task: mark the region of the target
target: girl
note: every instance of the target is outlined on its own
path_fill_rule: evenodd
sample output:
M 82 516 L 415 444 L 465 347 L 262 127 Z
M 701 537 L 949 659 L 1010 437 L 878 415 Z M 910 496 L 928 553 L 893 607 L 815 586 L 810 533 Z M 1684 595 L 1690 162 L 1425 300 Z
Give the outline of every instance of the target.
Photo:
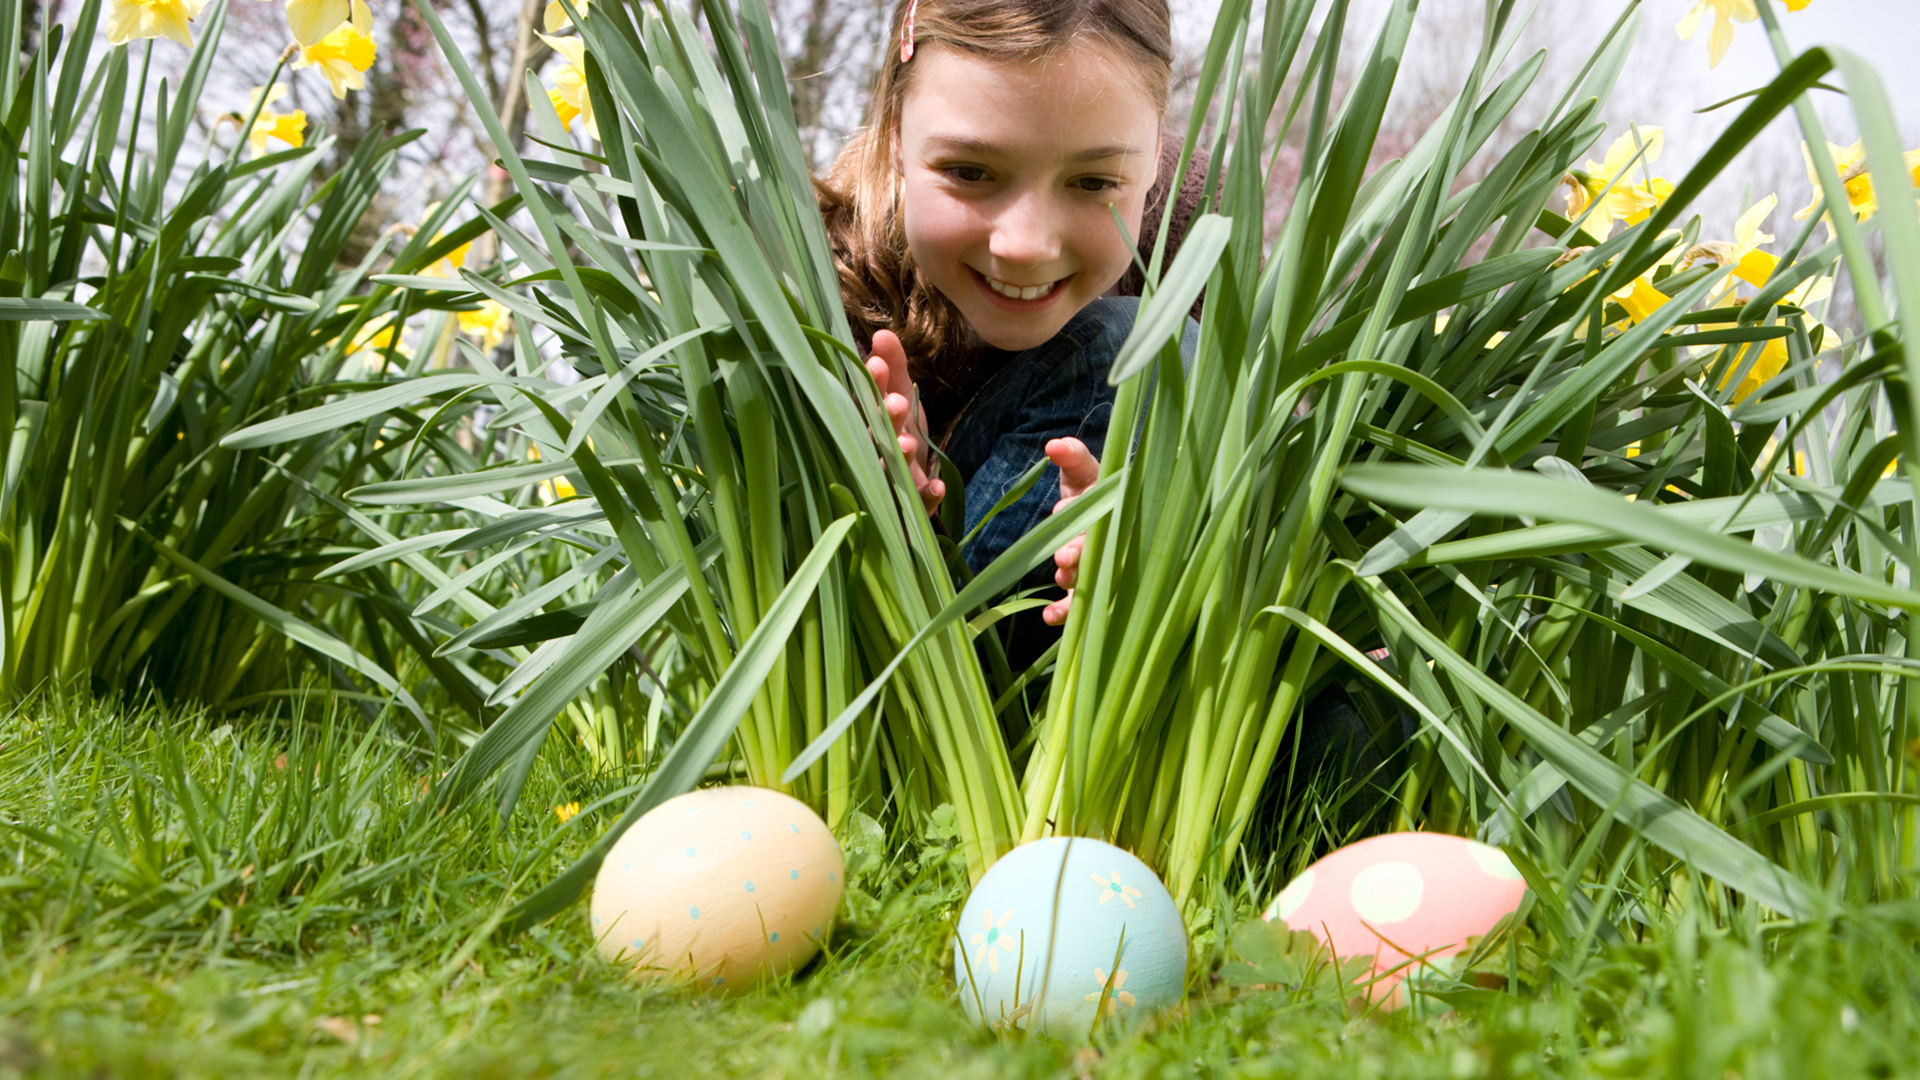
M 1094 484 L 1115 397 L 1106 376 L 1133 323 L 1141 280 L 1114 214 L 1150 254 L 1166 197 L 1176 200 L 1166 244 L 1169 261 L 1202 198 L 1207 161 L 1197 158 L 1178 185 L 1171 183 L 1181 140 L 1160 132 L 1169 96 L 1172 44 L 1167 0 L 898 0 L 865 131 L 844 150 L 817 191 L 837 259 L 844 302 L 929 513 L 946 493 L 933 468 L 932 445 L 939 445 L 964 477 L 968 533 L 1028 468 L 1045 456 L 1055 467 L 975 536 L 962 553 L 977 571 L 1052 512 Z M 1336 683 L 1308 705 L 1299 733 L 1302 763 L 1328 763 L 1348 777 L 1369 777 L 1383 762 L 1367 726 Z M 1066 617 L 1084 537 L 1056 551 L 1054 581 L 1069 593 L 1043 610 L 1044 622 L 1058 626 Z M 1041 649 L 1021 640 L 1010 658 L 1023 668 Z M 1199 326 L 1189 319 L 1181 354 L 1191 364 Z M 1349 802 L 1349 812 L 1372 813 L 1377 797 Z
M 1169 95 L 1172 43 L 1166 0 L 900 0 L 893 14 L 891 43 L 875 87 L 868 128 L 845 149 L 817 189 L 836 253 L 846 306 L 929 513 L 946 494 L 933 466 L 932 447 L 939 444 L 964 478 L 968 532 L 1043 453 L 1055 467 L 965 546 L 964 556 L 976 571 L 1095 479 L 1114 400 L 1106 374 L 1133 321 L 1140 286 L 1132 250 L 1113 220 L 1116 211 L 1132 237 L 1157 226 L 1170 179 L 1180 140 L 1160 134 Z M 1178 194 L 1187 212 L 1169 233 L 1169 257 L 1200 195 L 1201 161 Z M 1075 581 L 1081 539 L 1057 551 L 1055 581 L 1069 590 Z M 1046 607 L 1044 621 L 1056 625 L 1065 619 L 1069 596 Z M 1182 350 L 1190 361 L 1197 325 L 1190 322 Z

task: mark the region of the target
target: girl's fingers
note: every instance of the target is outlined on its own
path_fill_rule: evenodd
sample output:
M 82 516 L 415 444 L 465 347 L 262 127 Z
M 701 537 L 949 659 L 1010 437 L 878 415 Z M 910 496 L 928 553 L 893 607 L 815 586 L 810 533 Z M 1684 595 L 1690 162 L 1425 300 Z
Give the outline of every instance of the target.
M 1055 505 L 1056 512 L 1072 499 L 1082 494 L 1097 482 L 1099 474 L 1099 461 L 1079 438 L 1068 437 L 1048 441 L 1045 448 L 1046 456 L 1060 469 L 1060 502 Z
M 1052 626 L 1058 626 L 1065 622 L 1069 612 L 1072 600 L 1072 594 L 1071 589 L 1067 596 L 1046 606 L 1042 611 L 1043 622 Z
M 885 329 L 874 333 L 872 352 L 865 365 L 881 394 L 883 407 L 887 413 L 901 451 L 909 466 L 910 475 L 928 512 L 934 512 L 944 497 L 946 489 L 942 481 L 930 477 L 932 458 L 929 441 L 924 438 L 925 423 L 915 404 L 915 391 L 903 345 L 896 334 Z
M 920 453 L 920 440 L 909 434 L 902 434 L 899 439 L 900 455 L 906 458 L 906 464 L 912 472 L 917 483 L 928 478 L 933 472 L 931 455 Z
M 1075 537 L 1056 552 L 1055 557 L 1056 563 L 1064 567 L 1069 566 L 1077 567 L 1086 541 L 1086 533 Z
M 918 442 L 911 436 L 899 436 L 899 443 L 908 463 L 910 477 L 921 497 L 926 510 L 930 514 L 935 511 L 944 497 L 946 489 L 943 481 L 932 475 L 915 453 L 918 448 Z
M 882 388 L 889 393 L 898 393 L 910 396 L 912 384 L 904 347 L 897 335 L 888 329 L 875 332 L 873 343 L 873 355 L 887 365 L 886 380 Z
M 1057 568 L 1054 580 L 1060 587 L 1070 589 L 1076 584 L 1078 568 L 1086 540 L 1085 534 L 1081 534 L 1056 551 L 1054 558 Z

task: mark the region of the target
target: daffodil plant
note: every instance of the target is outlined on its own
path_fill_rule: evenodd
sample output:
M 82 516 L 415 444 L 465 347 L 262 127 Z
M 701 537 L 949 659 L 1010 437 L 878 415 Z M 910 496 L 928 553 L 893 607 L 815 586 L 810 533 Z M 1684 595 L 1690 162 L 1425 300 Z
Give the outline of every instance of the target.
M 400 726 L 423 739 L 429 718 L 386 651 L 406 638 L 390 631 L 390 589 L 362 574 L 321 583 L 319 552 L 362 534 L 334 505 L 342 491 L 391 472 L 399 446 L 383 443 L 378 424 L 320 432 L 267 452 L 222 446 L 230 431 L 284 414 L 335 379 L 363 380 L 354 350 L 401 331 L 404 294 L 368 282 L 369 265 L 342 264 L 342 254 L 409 138 L 365 140 L 335 179 L 318 175 L 335 142 L 272 106 L 287 91 L 272 76 L 231 119 L 236 136 L 205 145 L 197 119 L 226 26 L 227 4 L 85 0 L 67 22 L 40 33 L 38 52 L 0 72 L 0 142 L 11 148 L 0 184 L 0 442 L 0 700 L 52 683 L 247 708 L 282 700 L 315 672 L 337 691 L 393 701 Z M 172 61 L 115 45 L 155 35 L 193 45 L 183 67 L 161 80 Z M 419 236 L 377 251 L 402 272 L 426 264 L 430 243 Z M 110 47 L 102 50 L 94 37 L 104 22 Z
M 1885 473 L 1915 450 L 1920 362 L 1903 348 L 1920 316 L 1920 230 L 1883 92 L 1843 53 L 1788 54 L 1768 0 L 1707 0 L 1716 57 L 1745 11 L 1765 21 L 1783 68 L 1672 183 L 1652 174 L 1658 128 L 1606 133 L 1596 117 L 1638 25 L 1633 4 L 1582 64 L 1517 54 L 1525 4 L 1488 0 L 1473 70 L 1426 137 L 1388 168 L 1365 169 L 1417 16 L 1414 0 L 1393 0 L 1353 82 L 1334 91 L 1348 2 L 1221 6 L 1182 151 L 1206 145 L 1219 183 L 1176 257 L 1142 250 L 1151 292 L 1114 373 L 1119 398 L 1099 484 L 971 579 L 929 525 L 853 349 L 764 6 L 702 0 L 707 35 L 676 5 L 574 7 L 567 80 L 533 112 L 538 149 L 519 151 L 427 3 L 418 3 L 529 204 L 525 226 L 488 219 L 522 264 L 515 288 L 465 267 L 451 280 L 392 279 L 447 310 L 485 295 L 513 314 L 512 356 L 421 379 L 410 391 L 436 414 L 479 396 L 544 456 L 463 474 L 399 480 L 354 493 L 359 505 L 492 514 L 447 543 L 506 563 L 543 544 L 572 552 L 564 577 L 441 632 L 440 657 L 482 642 L 536 649 L 488 694 L 497 713 L 438 791 L 449 803 L 487 796 L 509 809 L 556 720 L 603 679 L 643 671 L 626 745 L 644 786 L 597 846 L 508 916 L 516 927 L 564 908 L 627 821 L 713 774 L 790 787 L 844 822 L 852 811 L 922 816 L 949 802 L 975 873 L 1020 840 L 1059 832 L 1110 837 L 1155 864 L 1193 917 L 1247 866 L 1297 866 L 1312 850 L 1285 823 L 1324 809 L 1293 776 L 1303 706 L 1338 685 L 1381 741 L 1387 820 L 1483 834 L 1521 856 L 1578 849 L 1564 880 L 1529 880 L 1594 933 L 1650 905 L 1701 906 L 1721 918 L 1820 918 L 1835 880 L 1862 897 L 1902 897 L 1920 792 L 1900 749 L 1913 734 L 1915 484 Z M 1722 246 L 1683 216 L 1760 132 L 1791 108 L 1810 144 L 1823 143 L 1804 96 L 1838 66 L 1860 118 L 1893 284 L 1877 278 L 1855 213 L 1839 214 L 1833 244 L 1810 247 L 1814 221 L 1775 253 L 1757 206 Z M 1028 598 L 1007 591 L 1070 537 L 1087 534 L 1065 636 L 1029 670 L 1011 670 L 999 634 Z M 1283 138 L 1303 148 L 1300 177 L 1277 238 L 1266 241 L 1268 178 Z M 404 390 L 387 387 L 323 404 L 279 434 L 383 414 Z M 1815 283 L 1846 273 L 1864 322 L 1829 333 Z M 1822 161 L 1816 212 L 1853 199 L 1853 167 Z M 1533 130 L 1493 144 L 1516 103 L 1536 91 L 1553 103 Z M 593 115 L 594 156 L 569 148 L 562 105 Z M 545 482 L 553 504 L 495 511 L 484 500 Z M 1204 295 L 1197 357 L 1182 365 L 1175 331 Z M 583 379 L 562 385 L 546 368 L 558 352 Z M 1836 846 L 1820 821 L 1839 821 L 1858 842 Z

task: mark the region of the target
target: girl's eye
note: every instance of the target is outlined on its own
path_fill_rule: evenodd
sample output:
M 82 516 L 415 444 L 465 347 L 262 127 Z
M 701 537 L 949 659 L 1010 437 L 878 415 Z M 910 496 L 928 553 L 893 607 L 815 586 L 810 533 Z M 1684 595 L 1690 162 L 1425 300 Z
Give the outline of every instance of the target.
M 1120 185 L 1117 181 L 1099 177 L 1083 177 L 1072 182 L 1074 187 L 1089 193 L 1110 193 L 1117 190 Z
M 942 167 L 940 171 L 950 179 L 963 183 L 977 183 L 988 179 L 986 170 L 978 166 L 970 165 L 955 165 Z

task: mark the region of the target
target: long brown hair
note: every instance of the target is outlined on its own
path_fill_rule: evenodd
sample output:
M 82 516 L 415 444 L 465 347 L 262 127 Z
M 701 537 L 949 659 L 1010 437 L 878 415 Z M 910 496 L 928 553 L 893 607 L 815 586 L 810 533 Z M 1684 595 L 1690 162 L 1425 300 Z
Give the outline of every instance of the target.
M 1165 114 L 1173 52 L 1167 0 L 901 0 L 897 0 L 864 131 L 845 147 L 825 177 L 814 183 L 835 255 L 845 308 L 864 352 L 876 330 L 891 329 L 901 337 L 915 377 L 933 412 L 942 412 L 940 399 L 964 392 L 983 346 L 954 305 L 924 280 L 910 257 L 899 210 L 900 178 L 895 166 L 902 106 L 917 68 L 901 58 L 900 46 L 909 9 L 914 10 L 913 43 L 917 50 L 937 43 L 997 62 L 1050 55 L 1081 39 L 1099 41 L 1127 60 L 1158 112 Z

